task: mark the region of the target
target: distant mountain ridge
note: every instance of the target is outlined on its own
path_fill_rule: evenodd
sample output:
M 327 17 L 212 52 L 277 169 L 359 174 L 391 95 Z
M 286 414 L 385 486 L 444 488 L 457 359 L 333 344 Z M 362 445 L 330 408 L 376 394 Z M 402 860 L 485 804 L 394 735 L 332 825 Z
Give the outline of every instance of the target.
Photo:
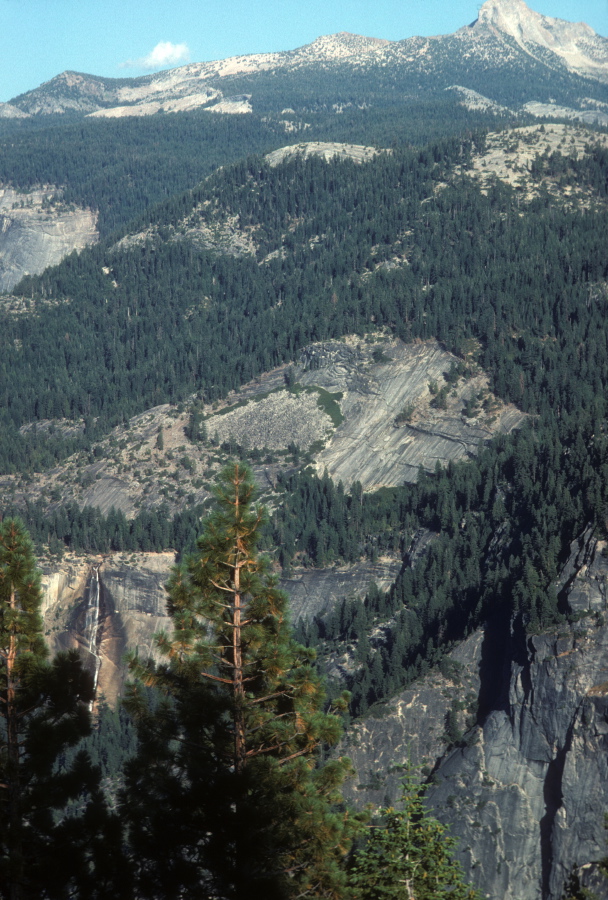
M 515 80 L 526 81 L 526 68 L 533 65 L 537 79 L 541 73 L 574 76 L 608 85 L 608 40 L 583 23 L 575 24 L 536 13 L 521 0 L 485 0 L 476 21 L 451 35 L 410 38 L 394 42 L 342 32 L 325 36 L 295 50 L 236 56 L 221 60 L 191 64 L 138 78 L 113 79 L 67 71 L 0 107 L 0 117 L 36 116 L 67 113 L 98 116 L 145 115 L 205 108 L 217 112 L 255 112 L 260 77 L 281 74 L 322 76 L 324 71 L 337 69 L 354 78 L 378 68 L 397 73 L 409 90 L 426 90 L 429 77 L 437 89 L 446 89 L 455 74 L 466 89 L 479 90 L 478 68 L 507 70 Z M 242 82 L 246 80 L 252 93 L 243 98 Z M 522 101 L 546 99 L 526 94 Z

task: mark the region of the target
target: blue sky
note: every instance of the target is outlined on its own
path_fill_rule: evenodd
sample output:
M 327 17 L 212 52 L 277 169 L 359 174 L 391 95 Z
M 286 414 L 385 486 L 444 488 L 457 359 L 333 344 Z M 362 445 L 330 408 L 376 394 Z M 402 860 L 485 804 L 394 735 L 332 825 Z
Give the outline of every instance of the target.
M 0 0 L 0 35 L 2 43 L 0 62 L 0 101 L 6 101 L 43 83 L 66 69 L 110 77 L 136 76 L 187 62 L 220 59 L 231 55 L 293 49 L 326 34 L 345 31 L 397 41 L 415 35 L 447 34 L 475 20 L 480 3 L 473 0 L 288 0 L 149 0 Z M 529 0 L 530 7 L 540 13 L 572 21 L 585 21 L 603 36 L 608 36 L 608 0 Z

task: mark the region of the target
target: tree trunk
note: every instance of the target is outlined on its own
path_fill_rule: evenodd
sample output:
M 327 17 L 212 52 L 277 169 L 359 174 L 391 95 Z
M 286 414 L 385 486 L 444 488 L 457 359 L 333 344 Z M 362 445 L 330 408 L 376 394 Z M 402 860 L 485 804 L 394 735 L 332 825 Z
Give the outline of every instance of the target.
M 241 629 L 242 598 L 240 591 L 240 570 L 238 563 L 235 567 L 234 580 L 233 633 L 233 690 L 234 712 L 235 762 L 235 772 L 241 773 L 245 763 L 246 753 L 244 713 L 243 705 L 244 695 Z
M 19 741 L 16 680 L 15 682 L 15 668 L 17 657 L 17 637 L 13 632 L 9 638 L 9 647 L 6 662 L 7 688 L 6 699 L 7 757 L 8 814 L 10 834 L 11 869 L 10 900 L 21 900 L 23 871 L 23 851 L 21 833 L 21 794 L 19 764 Z M 17 605 L 16 590 L 12 587 L 10 597 L 10 608 L 14 611 Z
M 240 548 L 237 530 L 234 549 L 233 602 L 233 691 L 234 713 L 235 765 L 236 774 L 240 774 L 244 768 L 246 756 L 245 727 L 243 702 L 244 698 L 241 619 L 242 607 L 242 597 L 240 587 L 240 570 L 241 562 L 239 558 Z M 238 526 L 239 514 L 239 489 L 241 481 L 237 465 L 235 472 L 235 505 L 234 510 L 235 522 Z

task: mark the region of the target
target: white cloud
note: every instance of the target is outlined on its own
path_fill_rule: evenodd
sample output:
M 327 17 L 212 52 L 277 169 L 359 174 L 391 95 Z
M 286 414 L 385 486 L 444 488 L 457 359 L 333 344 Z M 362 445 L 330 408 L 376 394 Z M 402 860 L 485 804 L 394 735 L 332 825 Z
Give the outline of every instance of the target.
M 190 57 L 190 51 L 186 43 L 174 44 L 168 41 L 160 41 L 149 54 L 136 60 L 129 60 L 121 64 L 120 68 L 142 68 L 150 70 L 156 70 L 168 66 L 175 66 L 189 61 Z

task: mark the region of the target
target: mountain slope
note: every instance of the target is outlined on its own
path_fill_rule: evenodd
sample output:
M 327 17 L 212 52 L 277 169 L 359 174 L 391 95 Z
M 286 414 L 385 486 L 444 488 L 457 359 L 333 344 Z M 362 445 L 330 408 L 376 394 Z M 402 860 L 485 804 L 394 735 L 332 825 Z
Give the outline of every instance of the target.
M 531 290 L 538 293 L 534 343 L 545 354 L 553 345 L 542 345 L 543 334 L 561 327 L 551 311 L 551 280 L 563 278 L 562 251 L 579 271 L 601 271 L 603 253 L 595 223 L 605 215 L 602 181 L 604 158 L 600 143 L 585 150 L 573 132 L 557 132 L 556 154 L 544 154 L 550 135 L 536 132 L 540 154 L 530 151 L 530 171 L 517 173 L 517 194 L 489 190 L 490 159 L 503 159 L 504 172 L 513 173 L 509 146 L 483 157 L 483 146 L 454 140 L 424 153 L 403 150 L 378 155 L 366 163 L 299 157 L 277 166 L 257 160 L 221 171 L 193 191 L 161 206 L 119 243 L 100 244 L 43 276 L 23 283 L 18 293 L 37 304 L 34 317 L 5 317 L 3 375 L 6 384 L 20 384 L 7 397 L 5 413 L 18 427 L 37 419 L 102 415 L 107 422 L 198 391 L 211 401 L 293 356 L 307 343 L 388 324 L 404 339 L 437 337 L 453 348 L 462 347 L 463 333 L 481 340 L 494 372 L 494 392 L 519 402 L 521 392 L 510 373 L 509 352 L 493 348 L 497 337 L 484 312 L 473 322 L 467 311 L 477 306 L 479 295 L 507 294 L 509 301 L 498 312 L 509 346 L 524 324 L 529 308 L 516 302 Z M 557 200 L 553 215 L 564 219 L 562 238 L 548 237 L 549 219 L 533 198 L 551 190 Z M 537 373 L 530 372 L 528 410 L 537 407 Z M 507 232 L 492 211 L 497 204 L 511 225 Z M 538 247 L 544 246 L 547 276 L 537 262 Z M 580 204 L 594 210 L 594 217 L 577 218 Z M 523 132 L 520 139 L 534 147 L 534 132 Z M 591 264 L 585 254 L 596 242 L 599 248 Z
M 488 68 L 492 70 L 490 97 L 499 103 L 508 97 L 515 104 L 547 98 L 542 79 L 552 78 L 551 91 L 563 103 L 566 95 L 583 94 L 584 82 L 579 76 L 591 80 L 591 94 L 608 82 L 608 41 L 583 24 L 577 25 L 539 15 L 528 8 L 522 0 L 486 0 L 475 23 L 447 36 L 408 39 L 394 42 L 342 33 L 322 37 L 297 50 L 237 57 L 206 63 L 197 63 L 135 79 L 108 79 L 68 71 L 37 88 L 13 99 L 3 114 L 9 116 L 13 108 L 29 116 L 71 113 L 100 116 L 145 115 L 199 108 L 229 112 L 270 109 L 276 114 L 288 106 L 301 113 L 308 107 L 302 92 L 303 83 L 310 82 L 317 103 L 341 103 L 366 102 L 383 105 L 382 95 L 390 83 L 408 93 L 442 90 L 454 82 L 474 91 L 488 87 Z M 236 96 L 242 103 L 225 104 Z
M 390 146 L 416 92 L 437 98 L 437 91 L 458 83 L 471 103 L 488 94 L 515 105 L 535 99 L 601 103 L 607 87 L 570 70 L 573 64 L 601 66 L 601 40 L 528 14 L 522 4 L 486 4 L 476 24 L 446 38 L 414 39 L 394 46 L 346 35 L 322 39 L 294 53 L 288 68 L 282 55 L 253 63 L 249 57 L 199 79 L 57 85 L 57 94 L 77 114 L 82 90 L 90 111 L 175 105 L 205 96 L 209 109 L 236 96 L 253 114 L 207 117 L 204 108 L 181 116 L 148 116 L 144 121 L 99 121 L 39 130 L 68 175 L 72 159 L 58 135 L 105 134 L 117 155 L 140 141 L 153 148 L 156 124 L 163 121 L 170 160 L 183 122 L 226 121 L 227 145 L 247 144 L 242 135 L 258 133 L 257 149 L 282 148 L 286 127 L 345 122 L 351 114 L 349 147 L 294 138 L 293 147 L 224 167 L 196 187 L 151 208 L 137 207 L 138 221 L 41 275 L 26 280 L 0 304 L 0 431 L 2 509 L 21 512 L 38 541 L 60 556 L 67 547 L 89 555 L 50 570 L 46 627 L 56 647 L 79 641 L 91 571 L 106 558 L 100 577 L 105 586 L 96 646 L 104 653 L 101 681 L 110 698 L 121 692 L 120 661 L 127 643 L 150 647 L 150 631 L 164 623 L 162 584 L 173 553 L 149 559 L 138 552 L 192 547 L 212 478 L 229 454 L 252 461 L 273 514 L 264 542 L 297 591 L 300 639 L 316 646 L 329 673 L 352 691 L 352 715 L 396 714 L 385 731 L 380 718 L 357 725 L 359 784 L 382 803 L 383 764 L 406 762 L 404 739 L 411 727 L 427 731 L 434 741 L 421 748 L 431 768 L 446 745 L 465 743 L 463 732 L 475 720 L 479 744 L 456 747 L 442 768 L 437 801 L 461 832 L 465 857 L 483 889 L 520 900 L 557 900 L 568 869 L 597 856 L 605 801 L 605 577 L 600 545 L 582 541 L 575 568 L 591 581 L 578 602 L 572 597 L 573 568 L 564 568 L 572 538 L 591 526 L 602 540 L 608 507 L 608 153 L 605 136 L 564 125 L 530 126 L 375 153 L 367 136 L 383 106 Z M 261 146 L 255 109 L 275 116 L 267 146 Z M 426 718 L 407 716 L 431 700 L 433 686 L 445 694 Z M 438 664 L 443 671 L 394 699 L 413 679 Z M 458 683 L 459 663 L 469 655 L 472 671 Z M 455 642 L 474 634 L 455 657 L 447 658 Z M 317 465 L 317 476 L 300 470 L 308 461 Z M 112 141 L 129 130 L 134 143 Z
M 227 165 L 247 152 L 266 152 L 283 146 L 285 141 L 338 142 L 379 147 L 399 143 L 420 145 L 439 137 L 515 121 L 525 124 L 537 117 L 576 119 L 591 124 L 608 124 L 607 41 L 586 27 L 539 16 L 519 0 L 490 0 L 482 6 L 477 21 L 451 35 L 391 42 L 344 33 L 322 37 L 296 50 L 194 64 L 135 79 L 109 79 L 68 71 L 0 109 L 0 187 L 32 191 L 55 184 L 67 202 L 96 212 L 100 236 L 124 226 L 151 205 L 194 185 L 219 165 Z M 39 271 L 35 264 L 27 262 L 27 246 L 21 271 Z M 16 272 L 4 287 L 15 282 Z
M 499 641 L 483 647 L 483 690 L 465 700 L 483 732 L 483 746 L 459 749 L 448 761 L 456 788 L 445 786 L 443 807 L 457 806 L 468 855 L 489 888 L 505 890 L 505 862 L 524 847 L 532 874 L 512 879 L 513 896 L 547 899 L 563 880 L 564 866 L 581 862 L 601 830 L 602 809 L 585 807 L 591 842 L 561 828 L 560 795 L 575 795 L 564 775 L 602 749 L 603 683 L 596 678 L 606 659 L 598 617 L 577 629 L 567 592 L 554 588 L 573 537 L 589 525 L 605 530 L 608 489 L 606 306 L 608 302 L 608 154 L 605 141 L 592 132 L 553 124 L 375 154 L 319 145 L 225 167 L 197 187 L 144 214 L 134 227 L 23 283 L 2 309 L 0 384 L 5 411 L 2 432 L 4 507 L 14 502 L 35 526 L 37 539 L 60 553 L 67 544 L 99 557 L 109 549 L 131 552 L 185 545 L 198 525 L 210 477 L 228 453 L 249 456 L 270 496 L 274 514 L 267 541 L 280 565 L 315 567 L 348 560 L 352 571 L 315 572 L 317 584 L 342 582 L 335 610 L 306 595 L 312 579 L 300 581 L 311 618 L 301 624 L 301 639 L 316 645 L 328 668 L 352 689 L 352 714 L 381 713 L 388 699 L 442 658 L 455 642 L 492 619 Z M 127 637 L 149 647 L 147 626 L 159 624 L 166 557 L 141 579 L 127 558 L 108 562 L 109 589 L 98 642 L 106 640 L 108 691 L 119 691 L 122 674 L 116 667 Z M 48 611 L 47 627 L 56 640 L 73 640 L 85 605 L 86 566 L 74 571 L 72 596 Z M 410 437 L 439 424 L 445 438 L 450 417 L 458 419 L 456 463 L 429 437 L 423 472 L 413 472 Z M 352 485 L 350 489 L 296 470 L 307 442 L 336 427 L 318 462 Z M 428 724 L 434 735 L 460 742 L 465 710 L 453 689 Z M 472 440 L 504 424 L 493 393 L 532 414 L 513 435 L 500 435 L 472 456 Z M 38 480 L 32 474 L 48 445 L 75 432 L 83 439 L 79 454 Z M 590 662 L 545 746 L 536 725 L 546 711 L 549 722 L 572 680 L 569 661 L 584 667 L 587 648 Z M 356 482 L 362 446 L 380 474 L 366 486 L 417 480 L 365 494 Z M 404 364 L 429 350 L 430 365 L 404 390 Z M 508 709 L 500 675 L 514 649 L 515 701 Z M 550 628 L 570 629 L 566 644 L 534 633 Z M 332 443 L 353 424 L 349 445 L 332 457 Z M 363 771 L 359 783 L 378 786 L 383 773 Z M 223 407 L 222 397 L 249 380 L 247 390 Z M 460 804 L 473 782 L 476 810 Z M 129 522 L 114 509 L 127 493 Z M 383 582 L 362 595 L 367 573 Z M 281 454 L 280 463 L 263 449 L 266 439 Z M 549 701 L 529 690 L 529 674 Z M 117 597 L 128 580 L 128 597 L 121 608 Z M 169 518 L 180 506 L 189 521 Z M 335 427 L 341 402 L 346 421 Z M 515 796 L 524 813 L 508 806 Z M 517 827 L 518 841 L 503 840 Z

